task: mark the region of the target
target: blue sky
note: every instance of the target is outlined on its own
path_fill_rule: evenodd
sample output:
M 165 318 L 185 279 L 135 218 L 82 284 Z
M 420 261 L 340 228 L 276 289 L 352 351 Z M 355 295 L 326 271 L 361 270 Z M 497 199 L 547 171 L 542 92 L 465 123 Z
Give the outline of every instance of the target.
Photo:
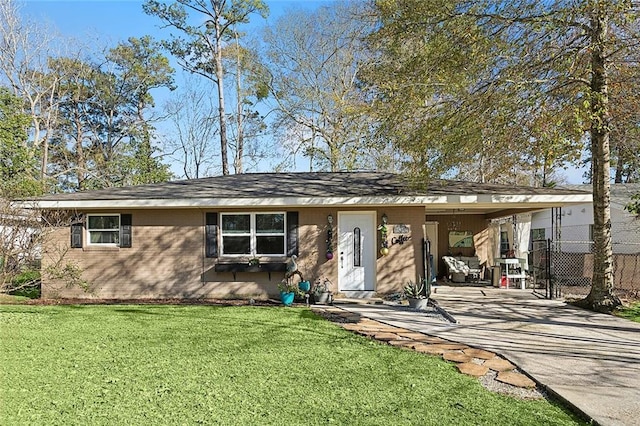
M 39 20 L 49 21 L 63 34 L 68 36 L 81 37 L 89 35 L 94 36 L 104 36 L 105 41 L 118 42 L 132 36 L 138 37 L 149 34 L 160 37 L 163 33 L 159 30 L 160 20 L 155 17 L 146 15 L 142 10 L 143 0 L 25 0 L 23 9 L 26 14 Z M 330 0 L 319 1 L 305 0 L 267 0 L 270 10 L 269 20 L 273 20 L 289 9 L 296 8 L 315 8 L 322 4 L 328 4 Z M 254 16 L 257 25 L 261 24 L 262 18 Z
M 49 22 L 63 34 L 69 36 L 83 36 L 89 34 L 107 36 L 116 40 L 125 40 L 130 36 L 139 36 L 157 31 L 155 19 L 142 13 L 141 1 L 63 1 L 41 0 L 28 0 L 24 3 L 23 11 L 33 18 Z

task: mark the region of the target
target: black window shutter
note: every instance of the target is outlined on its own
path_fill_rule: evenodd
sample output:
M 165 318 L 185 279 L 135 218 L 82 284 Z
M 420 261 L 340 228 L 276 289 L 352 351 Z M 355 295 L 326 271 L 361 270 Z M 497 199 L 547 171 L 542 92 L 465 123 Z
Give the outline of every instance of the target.
M 298 243 L 299 237 L 298 232 L 299 216 L 298 212 L 287 212 L 287 256 L 298 255 Z
M 207 212 L 206 215 L 205 238 L 205 254 L 207 258 L 218 258 L 218 212 Z
M 132 248 L 132 214 L 121 214 L 120 219 L 120 248 Z
M 82 221 L 77 221 L 71 224 L 71 248 L 83 248 L 82 240 L 83 242 L 83 233 L 84 227 Z

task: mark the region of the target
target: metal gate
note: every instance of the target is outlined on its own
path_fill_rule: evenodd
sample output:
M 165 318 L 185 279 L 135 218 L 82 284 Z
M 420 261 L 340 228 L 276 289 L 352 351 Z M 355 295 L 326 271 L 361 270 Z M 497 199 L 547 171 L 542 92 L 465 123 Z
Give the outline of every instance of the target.
M 551 239 L 543 240 L 533 241 L 533 248 L 531 254 L 530 271 L 534 292 L 539 294 L 549 299 L 560 297 L 559 289 L 555 286 L 552 277 Z

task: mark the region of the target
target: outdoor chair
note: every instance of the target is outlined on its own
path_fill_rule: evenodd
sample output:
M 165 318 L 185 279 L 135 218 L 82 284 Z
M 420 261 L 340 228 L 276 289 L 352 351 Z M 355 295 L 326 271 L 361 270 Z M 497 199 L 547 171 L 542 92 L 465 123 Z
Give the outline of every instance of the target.
M 482 270 L 478 256 L 467 257 L 467 264 L 469 268 L 469 274 L 474 281 L 478 282 L 483 275 Z
M 467 276 L 471 273 L 469 266 L 465 262 L 450 256 L 443 256 L 442 258 L 447 268 L 447 275 L 449 280 L 460 283 L 465 282 Z

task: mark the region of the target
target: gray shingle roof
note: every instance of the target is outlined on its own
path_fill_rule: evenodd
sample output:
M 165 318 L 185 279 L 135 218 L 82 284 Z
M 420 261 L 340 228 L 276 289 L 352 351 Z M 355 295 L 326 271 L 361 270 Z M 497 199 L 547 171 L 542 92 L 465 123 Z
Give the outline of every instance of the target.
M 268 198 L 291 197 L 360 197 L 364 196 L 461 195 L 473 194 L 542 195 L 581 194 L 585 191 L 565 188 L 542 188 L 524 187 L 456 181 L 433 180 L 425 188 L 415 189 L 399 174 L 376 172 L 340 172 L 334 173 L 324 172 L 306 173 L 254 173 L 212 177 L 199 179 L 175 181 L 162 183 L 70 193 L 50 195 L 36 198 L 43 201 L 104 200 L 145 200 L 215 198 Z
M 640 183 L 616 183 L 610 185 L 611 203 L 616 205 L 621 208 L 624 208 L 631 200 L 632 195 L 640 193 Z M 578 185 L 564 185 L 563 188 L 570 189 L 580 190 L 592 193 L 592 184 L 580 184 Z

